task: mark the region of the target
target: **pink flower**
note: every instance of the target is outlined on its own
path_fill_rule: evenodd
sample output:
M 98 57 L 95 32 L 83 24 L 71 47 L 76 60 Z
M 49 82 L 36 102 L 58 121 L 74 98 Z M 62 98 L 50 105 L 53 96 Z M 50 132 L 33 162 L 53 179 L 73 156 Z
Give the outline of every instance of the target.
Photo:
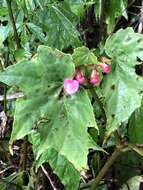
M 90 79 L 90 83 L 95 86 L 99 85 L 100 83 L 100 79 L 99 72 L 95 70 L 92 70 L 91 76 Z
M 65 92 L 69 95 L 71 95 L 77 92 L 79 88 L 79 82 L 77 80 L 69 79 L 65 79 L 64 82 L 64 88 Z
M 107 74 L 110 73 L 111 69 L 109 65 L 105 63 L 101 63 L 98 65 L 102 68 L 103 72 Z
M 84 74 L 79 70 L 77 70 L 75 77 L 75 78 L 79 83 L 80 84 L 84 84 L 85 80 Z

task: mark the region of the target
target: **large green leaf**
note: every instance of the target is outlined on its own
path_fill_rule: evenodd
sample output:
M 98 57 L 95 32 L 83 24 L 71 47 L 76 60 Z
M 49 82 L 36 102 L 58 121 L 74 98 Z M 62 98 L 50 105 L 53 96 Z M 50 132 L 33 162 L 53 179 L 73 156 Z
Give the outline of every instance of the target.
M 62 88 L 64 78 L 69 77 L 73 74 L 74 70 L 74 66 L 72 62 L 72 59 L 70 55 L 63 54 L 63 53 L 56 50 L 55 51 L 48 47 L 44 46 L 40 46 L 38 49 L 38 54 L 32 60 L 28 61 L 26 60 L 22 61 L 15 65 L 8 67 L 5 72 L 1 73 L 0 77 L 0 81 L 7 83 L 9 85 L 15 85 L 19 86 L 22 91 L 23 91 L 25 96 L 24 99 L 17 101 L 16 107 L 15 116 L 14 126 L 11 138 L 11 142 L 16 139 L 22 138 L 23 137 L 30 132 L 33 126 L 41 118 L 52 115 L 57 111 L 57 106 L 61 106 L 57 103 L 58 101 L 58 96 Z
M 87 168 L 87 156 L 89 147 L 97 150 L 101 150 L 90 136 L 88 132 L 88 127 L 94 127 L 97 129 L 92 107 L 87 92 L 81 88 L 77 93 L 71 96 L 63 95 L 62 91 L 64 79 L 72 76 L 74 72 L 74 66 L 71 55 L 63 53 L 45 46 L 40 46 L 38 49 L 38 53 L 29 61 L 26 60 L 22 61 L 15 65 L 8 67 L 5 71 L 0 74 L 0 81 L 1 81 L 9 85 L 15 85 L 20 87 L 24 94 L 24 98 L 17 100 L 14 118 L 14 123 L 11 137 L 10 144 L 15 140 L 23 137 L 28 134 L 33 134 L 33 131 L 36 131 L 36 134 L 40 134 L 40 141 L 38 141 L 39 137 L 36 139 L 39 143 L 36 149 L 36 159 L 40 160 L 46 150 L 48 153 L 51 149 L 55 151 L 58 158 L 61 157 L 67 160 L 66 165 L 71 168 L 71 163 L 76 171 L 80 172 L 82 170 Z M 32 147 L 36 147 L 34 143 Z M 50 160 L 52 159 L 49 155 Z M 48 158 L 44 160 L 47 161 Z
M 123 122 L 128 120 L 128 119 L 135 110 L 135 109 L 139 108 L 141 104 L 143 84 L 143 78 L 135 74 L 135 65 L 138 64 L 137 57 L 143 60 L 143 35 L 136 33 L 130 28 L 124 30 L 120 30 L 112 36 L 107 39 L 105 46 L 105 50 L 108 56 L 112 58 L 112 72 L 107 76 L 106 76 L 102 86 L 103 94 L 105 97 L 105 109 L 107 116 L 107 130 L 109 135 L 113 131 Z

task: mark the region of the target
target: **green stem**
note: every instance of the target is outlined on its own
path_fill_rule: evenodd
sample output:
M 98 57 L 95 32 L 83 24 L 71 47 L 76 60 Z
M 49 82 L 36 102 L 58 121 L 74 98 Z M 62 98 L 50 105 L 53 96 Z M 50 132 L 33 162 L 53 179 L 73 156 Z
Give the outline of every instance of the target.
M 20 42 L 20 41 L 16 27 L 15 19 L 14 18 L 12 9 L 11 0 L 6 0 L 8 8 L 9 15 L 12 25 L 14 33 L 14 37 L 16 42 L 17 48 L 18 49 L 21 47 Z
M 121 148 L 116 148 L 111 156 L 100 171 L 96 178 L 94 180 L 91 186 L 90 190 L 96 190 L 96 188 L 100 182 L 101 180 L 105 175 L 116 159 L 120 154 L 121 152 Z

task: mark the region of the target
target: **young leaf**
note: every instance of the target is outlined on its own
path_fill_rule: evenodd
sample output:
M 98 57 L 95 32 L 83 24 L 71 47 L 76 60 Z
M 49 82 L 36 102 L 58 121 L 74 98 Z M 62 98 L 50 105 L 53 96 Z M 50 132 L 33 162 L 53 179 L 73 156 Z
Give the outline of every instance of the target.
M 90 51 L 87 47 L 83 46 L 81 47 L 77 47 L 79 48 L 74 49 L 74 53 L 72 54 L 73 60 L 76 66 L 82 65 L 85 64 L 96 64 L 98 63 L 97 58 L 94 54 L 94 53 Z
M 120 30 L 112 36 L 107 39 L 105 46 L 105 50 L 108 56 L 112 58 L 112 71 L 105 79 L 102 86 L 103 94 L 105 97 L 105 108 L 107 116 L 107 130 L 108 135 L 113 131 L 123 122 L 129 119 L 131 115 L 135 110 L 135 109 L 139 108 L 141 104 L 142 94 L 143 82 L 143 78 L 135 74 L 135 65 L 139 64 L 137 58 L 143 59 L 143 35 L 135 33 L 130 27 L 124 30 Z

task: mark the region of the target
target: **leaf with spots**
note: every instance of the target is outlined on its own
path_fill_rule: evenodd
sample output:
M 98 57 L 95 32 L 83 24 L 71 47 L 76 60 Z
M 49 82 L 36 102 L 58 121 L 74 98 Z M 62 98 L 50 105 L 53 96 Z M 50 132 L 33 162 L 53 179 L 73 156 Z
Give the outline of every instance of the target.
M 81 90 L 74 95 L 75 96 L 69 97 L 64 97 L 60 102 L 59 100 L 60 107 L 57 111 L 55 118 L 48 122 L 42 123 L 42 124 L 41 128 L 39 125 L 38 131 L 41 135 L 42 136 L 41 141 L 39 145 L 37 156 L 37 160 L 41 154 L 45 151 L 45 149 L 53 148 L 60 153 L 60 154 L 65 156 L 70 162 L 74 164 L 75 168 L 80 171 L 83 169 L 87 169 L 87 159 L 88 149 L 93 147 L 94 148 L 98 149 L 98 146 L 96 144 L 89 135 L 87 131 L 89 126 L 90 127 L 95 127 L 97 128 L 92 111 L 92 107 L 86 91 L 79 89 Z
M 41 118 L 48 118 L 48 119 L 54 115 L 60 106 L 58 102 L 58 97 L 62 88 L 63 82 L 64 79 L 71 76 L 74 71 L 74 65 L 72 59 L 70 55 L 63 54 L 63 53 L 57 50 L 52 50 L 51 48 L 44 46 L 40 46 L 38 49 L 38 53 L 30 60 L 24 60 L 16 64 L 9 67 L 3 72 L 0 75 L 0 81 L 1 81 L 11 86 L 14 85 L 18 86 L 24 94 L 24 98 L 17 101 L 16 105 L 14 125 L 12 133 L 10 142 L 12 143 L 15 139 L 19 139 L 24 137 L 25 135 L 30 133 L 33 126 L 35 126 Z
M 106 53 L 112 60 L 112 72 L 107 76 L 106 76 L 102 86 L 103 94 L 105 98 L 105 109 L 107 116 L 107 136 L 121 125 L 121 123 L 127 121 L 131 115 L 135 110 L 141 106 L 142 93 L 143 85 L 143 78 L 135 73 L 135 65 L 139 64 L 138 59 L 143 59 L 143 35 L 135 33 L 131 28 L 128 28 L 124 30 L 122 29 L 120 30 L 112 36 L 108 38 L 105 45 L 105 49 Z
M 24 94 L 24 97 L 16 101 L 16 107 L 14 117 L 14 121 L 10 144 L 15 140 L 23 138 L 26 134 L 32 137 L 33 131 L 41 136 L 34 141 L 33 147 L 35 154 L 36 160 L 40 160 L 42 158 L 45 158 L 44 162 L 48 162 L 53 159 L 52 155 L 44 157 L 45 151 L 49 152 L 51 149 L 54 150 L 57 158 L 62 158 L 63 161 L 69 169 L 74 170 L 73 173 L 78 172 L 78 176 L 82 169 L 87 169 L 87 156 L 89 147 L 98 150 L 102 150 L 91 137 L 88 132 L 88 127 L 93 127 L 98 130 L 95 119 L 92 106 L 88 94 L 84 89 L 80 88 L 76 94 L 69 96 L 63 93 L 63 81 L 67 78 L 72 77 L 75 71 L 75 67 L 71 55 L 63 53 L 55 49 L 44 46 L 39 46 L 37 53 L 31 60 L 24 60 L 7 68 L 5 71 L 0 73 L 0 81 L 1 81 L 9 85 L 17 85 Z M 65 176 L 58 171 L 58 175 L 66 187 L 67 185 L 67 180 L 65 180 Z M 74 187 L 77 187 L 79 182 L 79 177 L 75 180 L 76 175 L 72 180 Z M 55 168 L 56 166 L 51 163 L 52 167 Z

